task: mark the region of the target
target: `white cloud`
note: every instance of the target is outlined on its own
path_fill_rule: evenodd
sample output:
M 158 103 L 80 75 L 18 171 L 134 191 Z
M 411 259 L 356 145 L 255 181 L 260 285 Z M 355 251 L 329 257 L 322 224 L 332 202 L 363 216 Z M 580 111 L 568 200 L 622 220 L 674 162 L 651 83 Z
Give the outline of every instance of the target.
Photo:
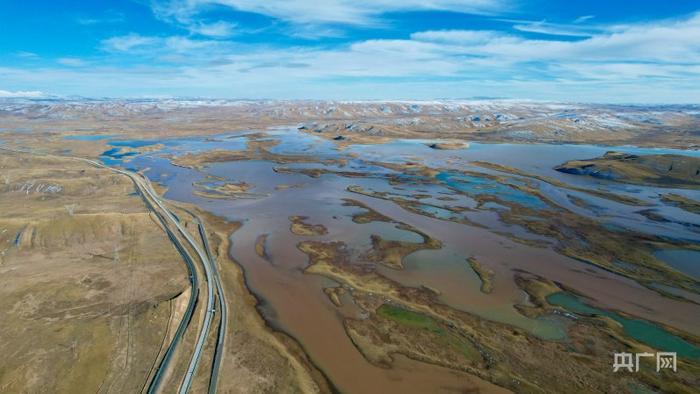
M 168 37 L 163 40 L 163 42 L 166 48 L 173 51 L 177 53 L 184 53 L 199 50 L 205 48 L 210 47 L 216 43 L 209 41 L 197 40 L 193 40 L 185 37 L 177 36 Z
M 537 81 L 576 80 L 597 81 L 608 83 L 612 80 L 636 82 L 642 85 L 653 79 L 679 80 L 700 79 L 700 45 L 694 39 L 699 18 L 695 16 L 682 21 L 671 21 L 630 27 L 610 33 L 600 33 L 590 38 L 576 41 L 560 40 L 533 40 L 494 31 L 456 30 L 418 32 L 403 40 L 380 39 L 357 42 L 346 47 L 333 49 L 315 48 L 259 49 L 225 57 L 226 61 L 207 71 L 227 75 L 235 75 L 245 69 L 249 74 L 265 65 L 265 79 L 272 81 L 276 78 L 297 78 L 309 80 L 319 80 L 327 78 L 410 78 L 423 80 L 444 78 L 465 79 L 493 78 L 504 80 L 530 80 Z M 309 67 L 288 70 L 287 63 L 308 63 Z
M 195 1 L 187 0 L 151 0 L 151 7 L 157 19 L 174 24 L 187 30 L 193 34 L 217 38 L 224 38 L 232 36 L 234 33 L 235 23 L 220 20 L 216 21 L 209 21 L 197 17 L 199 4 Z
M 572 22 L 577 24 L 585 22 L 591 19 L 595 18 L 595 16 L 593 15 L 585 15 L 577 18 Z
M 103 47 L 114 54 L 122 51 L 137 60 L 119 68 L 94 65 L 88 69 L 0 69 L 0 80 L 14 81 L 10 88 L 27 91 L 48 86 L 64 94 L 102 95 L 169 95 L 268 98 L 420 98 L 485 96 L 582 101 L 646 102 L 700 102 L 700 24 L 700 14 L 685 18 L 633 25 L 604 26 L 589 38 L 575 40 L 555 39 L 528 39 L 516 33 L 476 30 L 449 30 L 416 32 L 406 39 L 381 39 L 361 41 L 337 47 L 316 46 L 276 48 L 257 44 L 238 44 L 226 41 L 199 39 L 184 36 L 156 37 L 131 34 L 104 40 Z
M 65 66 L 76 67 L 82 66 L 86 65 L 86 62 L 81 59 L 77 58 L 69 57 L 58 58 L 57 61 L 58 63 Z
M 204 36 L 217 37 L 221 38 L 226 37 L 233 35 L 234 29 L 236 25 L 232 23 L 221 21 L 210 23 L 205 23 L 201 22 L 193 23 L 188 24 L 188 29 L 193 32 Z
M 170 36 L 166 37 L 150 36 L 143 36 L 133 33 L 123 36 L 112 37 L 102 41 L 102 49 L 109 52 L 121 52 L 140 55 L 148 57 L 160 57 L 172 55 L 179 55 L 198 51 L 202 54 L 205 49 L 217 47 L 222 44 L 218 42 L 209 40 L 196 40 L 181 36 Z
M 40 91 L 14 91 L 0 90 L 0 98 L 37 98 L 46 96 L 46 94 Z
M 21 58 L 30 59 L 38 59 L 39 57 L 39 55 L 33 52 L 25 51 L 20 51 L 15 53 L 15 55 Z
M 136 49 L 154 45 L 158 40 L 154 37 L 148 37 L 133 33 L 123 36 L 112 37 L 101 42 L 104 50 L 118 52 L 128 52 L 134 49 Z
M 570 25 L 550 23 L 543 21 L 535 21 L 529 22 L 514 25 L 513 28 L 519 31 L 542 34 L 559 36 L 582 37 L 592 37 L 597 31 L 596 29 L 579 25 Z
M 411 39 L 419 41 L 424 41 L 440 43 L 447 43 L 463 45 L 483 44 L 504 37 L 501 33 L 495 31 L 479 30 L 439 30 L 437 31 L 428 31 L 418 32 L 411 34 Z
M 495 14 L 505 9 L 507 5 L 512 4 L 513 0 L 327 0 L 323 1 L 313 0 L 171 0 L 162 1 L 154 0 L 152 4 L 154 12 L 160 17 L 166 19 L 174 19 L 181 22 L 190 20 L 206 6 L 216 5 L 228 7 L 236 10 L 260 14 L 296 24 L 327 24 L 331 23 L 355 25 L 369 25 L 378 23 L 378 18 L 381 14 L 389 12 L 412 11 L 426 11 L 431 10 L 478 14 Z
M 610 28 L 589 38 L 575 41 L 527 39 L 503 33 L 476 31 L 434 31 L 415 33 L 412 38 L 436 43 L 448 41 L 453 45 L 459 47 L 457 51 L 466 54 L 491 57 L 495 60 L 500 59 L 507 62 L 520 61 L 524 62 L 541 61 L 573 61 L 581 63 L 607 61 L 673 63 L 691 63 L 700 62 L 700 21 L 700 13 L 684 20 L 668 21 Z M 475 43 L 471 37 L 486 38 L 486 41 Z

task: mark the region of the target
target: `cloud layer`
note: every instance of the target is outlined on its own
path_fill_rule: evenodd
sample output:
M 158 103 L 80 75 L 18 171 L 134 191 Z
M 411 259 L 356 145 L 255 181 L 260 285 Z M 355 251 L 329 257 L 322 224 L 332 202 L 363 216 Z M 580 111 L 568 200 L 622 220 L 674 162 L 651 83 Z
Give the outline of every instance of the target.
M 45 93 L 38 91 L 12 91 L 0 90 L 0 98 L 36 98 L 45 97 L 46 95 Z
M 152 3 L 153 12 L 162 20 L 184 29 L 183 35 L 142 34 L 136 31 L 107 38 L 100 42 L 97 55 L 89 59 L 65 56 L 55 60 L 62 67 L 31 69 L 0 67 L 0 80 L 18 82 L 1 88 L 21 90 L 36 86 L 44 90 L 51 84 L 67 94 L 106 95 L 170 95 L 269 98 L 418 98 L 490 96 L 578 101 L 637 102 L 700 102 L 700 13 L 674 19 L 622 24 L 592 23 L 597 19 L 587 14 L 567 23 L 502 19 L 499 15 L 487 17 L 510 25 L 510 29 L 451 29 L 414 31 L 403 38 L 347 40 L 331 45 L 326 43 L 277 45 L 267 42 L 253 43 L 235 38 L 240 26 L 233 22 L 212 19 L 206 8 L 214 6 L 265 15 L 289 24 L 291 31 L 303 26 L 349 25 L 358 26 L 380 23 L 387 12 L 431 10 L 489 14 L 510 3 L 504 0 L 368 1 L 331 0 L 321 5 L 314 1 L 177 0 Z
M 152 4 L 156 14 L 165 19 L 173 19 L 186 23 L 209 6 L 220 6 L 229 8 L 233 10 L 260 14 L 284 21 L 299 24 L 329 24 L 370 25 L 378 23 L 381 15 L 390 12 L 413 11 L 449 11 L 462 13 L 485 14 L 492 14 L 512 3 L 508 0 L 325 0 L 321 2 L 314 0 L 268 0 L 264 1 L 252 0 L 179 0 L 159 1 L 155 0 Z

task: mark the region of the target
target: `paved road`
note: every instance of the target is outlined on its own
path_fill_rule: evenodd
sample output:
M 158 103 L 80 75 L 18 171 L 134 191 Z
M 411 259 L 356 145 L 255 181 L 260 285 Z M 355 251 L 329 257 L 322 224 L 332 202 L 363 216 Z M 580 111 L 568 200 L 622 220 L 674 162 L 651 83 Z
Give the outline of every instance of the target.
M 180 240 L 171 230 L 170 226 L 174 227 L 187 242 L 190 248 L 194 250 L 204 269 L 207 288 L 207 301 L 204 321 L 200 330 L 191 359 L 179 390 L 179 394 L 185 394 L 189 391 L 194 376 L 198 366 L 215 311 L 214 306 L 214 294 L 213 283 L 216 283 L 216 287 L 222 312 L 222 316 L 214 359 L 214 363 L 210 382 L 209 393 L 216 392 L 216 381 L 223 348 L 227 316 L 227 307 L 225 297 L 215 265 L 213 261 L 202 222 L 199 218 L 195 216 L 206 252 L 202 251 L 199 245 L 182 225 L 179 220 L 163 203 L 153 188 L 149 180 L 141 175 L 133 172 L 107 166 L 97 161 L 79 157 L 57 155 L 0 147 L 0 150 L 66 158 L 82 161 L 100 168 L 104 168 L 129 177 L 134 183 L 149 207 L 160 219 L 170 239 L 184 258 L 190 272 L 192 293 L 188 307 L 168 348 L 149 386 L 148 393 L 158 392 L 165 372 L 168 368 L 174 349 L 180 341 L 190 321 L 195 307 L 199 289 L 198 275 L 190 254 Z
M 217 390 L 218 375 L 222 359 L 224 352 L 228 318 L 228 307 L 216 262 L 212 255 L 204 225 L 200 218 L 190 212 L 197 223 L 202 243 L 208 256 L 209 260 L 212 264 L 219 300 L 220 316 L 220 321 L 212 368 L 209 385 L 209 394 L 215 394 Z
M 198 274 L 196 270 L 189 254 L 182 246 L 177 238 L 167 226 L 162 217 L 157 214 L 163 225 L 169 238 L 178 250 L 187 264 L 190 277 L 191 287 L 191 295 L 189 299 L 188 305 L 175 333 L 168 347 L 164 356 L 156 369 L 154 376 L 148 387 L 147 394 L 153 394 L 158 392 L 162 383 L 162 379 L 169 367 L 175 350 L 191 321 L 196 304 L 199 292 Z M 148 204 L 151 204 L 144 197 Z
M 106 166 L 101 163 L 87 159 L 82 159 L 97 166 L 110 169 L 114 171 L 130 177 L 141 191 L 149 196 L 152 202 L 156 204 L 168 220 L 170 224 L 174 226 L 189 245 L 194 250 L 202 264 L 205 273 L 207 288 L 207 299 L 205 317 L 196 342 L 194 351 L 191 358 L 184 378 L 181 384 L 179 394 L 186 394 L 190 388 L 201 357 L 202 353 L 215 311 L 214 306 L 214 291 L 213 286 L 214 280 L 214 269 L 207 253 L 203 252 L 199 245 L 192 237 L 190 233 L 186 230 L 175 216 L 165 207 L 160 199 L 155 192 L 149 180 L 141 175 L 132 172 Z

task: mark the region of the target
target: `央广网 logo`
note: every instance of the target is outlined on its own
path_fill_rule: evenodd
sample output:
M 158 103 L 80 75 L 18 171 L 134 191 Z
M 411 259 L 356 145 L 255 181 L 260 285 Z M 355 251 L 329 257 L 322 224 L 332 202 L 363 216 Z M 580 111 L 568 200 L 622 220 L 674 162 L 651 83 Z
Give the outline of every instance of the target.
M 659 372 L 663 369 L 672 369 L 675 373 L 677 370 L 677 356 L 676 352 L 657 352 L 656 354 L 644 352 L 645 353 L 627 353 L 623 352 L 621 353 L 614 353 L 613 366 L 613 372 L 617 372 L 620 370 L 626 370 L 629 372 L 635 372 L 639 371 L 640 358 L 645 357 L 652 357 L 656 356 L 656 371 Z

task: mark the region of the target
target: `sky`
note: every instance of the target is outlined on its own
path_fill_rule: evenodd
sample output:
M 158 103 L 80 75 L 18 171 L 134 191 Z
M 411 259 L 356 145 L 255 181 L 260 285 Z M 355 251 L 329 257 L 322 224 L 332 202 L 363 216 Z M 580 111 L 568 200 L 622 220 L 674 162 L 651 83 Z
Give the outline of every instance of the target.
M 257 99 L 459 99 L 490 98 L 611 103 L 700 103 L 700 0 L 616 0 L 255 0 L 1 0 L 0 5 L 0 97 L 79 96 L 101 98 L 189 97 Z

